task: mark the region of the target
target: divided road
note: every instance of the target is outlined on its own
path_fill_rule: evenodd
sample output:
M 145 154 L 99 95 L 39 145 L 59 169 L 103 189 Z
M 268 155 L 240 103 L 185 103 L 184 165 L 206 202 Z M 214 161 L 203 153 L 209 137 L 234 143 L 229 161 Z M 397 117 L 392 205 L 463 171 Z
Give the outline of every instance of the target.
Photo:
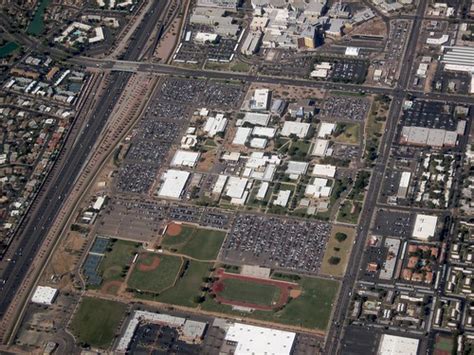
M 48 178 L 26 219 L 17 234 L 15 242 L 16 250 L 14 256 L 3 271 L 0 277 L 5 283 L 0 286 L 0 317 L 3 318 L 29 268 L 31 263 L 49 230 L 62 205 L 63 201 L 69 194 L 73 185 L 89 155 L 122 91 L 131 75 L 130 73 L 112 73 L 111 82 L 104 96 L 99 100 L 96 111 L 88 120 L 86 125 L 77 138 L 79 143 L 75 145 L 70 149 L 64 149 L 61 153 L 52 172 Z M 67 138 L 74 141 L 76 137 L 71 137 Z

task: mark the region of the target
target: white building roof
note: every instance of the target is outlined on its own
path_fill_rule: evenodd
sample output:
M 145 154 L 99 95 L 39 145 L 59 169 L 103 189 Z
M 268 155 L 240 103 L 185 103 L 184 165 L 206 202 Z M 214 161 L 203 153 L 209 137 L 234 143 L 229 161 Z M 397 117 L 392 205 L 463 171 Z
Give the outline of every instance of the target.
M 228 178 L 226 189 L 226 195 L 232 198 L 238 199 L 242 198 L 246 189 L 248 183 L 248 179 L 246 178 L 241 178 L 232 176 Z
M 287 136 L 287 137 L 293 134 L 300 138 L 305 138 L 308 133 L 310 127 L 310 123 L 305 123 L 293 121 L 285 121 L 281 133 L 282 136 Z
M 94 204 L 93 205 L 93 209 L 97 211 L 99 211 L 102 207 L 105 201 L 105 196 L 99 196 L 96 200 Z
M 232 142 L 232 144 L 237 145 L 245 145 L 246 142 L 252 131 L 252 128 L 244 127 L 238 127 L 234 138 Z
M 252 138 L 250 141 L 250 147 L 255 148 L 263 149 L 266 147 L 267 143 L 267 139 L 265 138 Z
M 312 152 L 312 155 L 322 157 L 326 155 L 327 149 L 329 144 L 329 140 L 321 139 L 316 139 Z
M 288 164 L 287 168 L 285 172 L 286 174 L 295 175 L 299 175 L 306 174 L 308 167 L 309 164 L 306 162 L 293 161 L 289 161 Z
M 188 151 L 182 150 L 177 150 L 170 164 L 170 165 L 175 167 L 184 166 L 191 167 L 191 168 L 195 166 L 199 158 L 200 154 L 199 152 Z
M 163 182 L 158 193 L 158 196 L 163 197 L 179 199 L 186 184 L 189 178 L 190 174 L 189 172 L 178 170 L 168 169 L 162 176 Z
M 221 194 L 223 190 L 228 177 L 225 175 L 219 175 L 219 176 L 213 188 L 212 193 L 215 194 L 219 195 Z
M 332 189 L 331 186 L 327 186 L 328 180 L 323 178 L 315 178 L 312 183 L 307 185 L 305 191 L 305 195 L 310 196 L 314 198 L 329 197 L 330 194 Z
M 405 172 L 407 171 L 403 172 L 402 172 L 399 186 L 403 188 L 408 188 L 411 176 L 411 172 Z
M 244 123 L 246 122 L 256 126 L 267 126 L 269 122 L 270 119 L 270 115 L 271 114 L 267 113 L 246 112 L 244 115 L 243 122 Z
M 331 135 L 334 130 L 337 124 L 325 122 L 321 122 L 318 132 L 318 138 L 326 138 L 326 136 Z
M 272 138 L 275 136 L 276 130 L 275 128 L 267 127 L 262 127 L 256 126 L 258 127 L 254 127 L 252 133 L 253 136 L 259 136 L 263 137 Z
M 361 50 L 357 47 L 346 47 L 345 54 L 347 56 L 358 56 L 359 54 L 359 50 Z
M 438 217 L 422 214 L 417 214 L 414 229 L 412 235 L 415 238 L 426 240 L 429 238 L 434 236 L 435 234 L 437 222 Z
M 214 137 L 217 133 L 224 132 L 227 124 L 227 119 L 223 117 L 225 116 L 222 114 L 218 114 L 214 117 L 208 117 L 206 121 L 205 125 L 203 129 L 207 134 L 210 137 Z
M 296 335 L 295 333 L 273 329 L 260 327 L 238 323 L 236 323 L 229 327 L 225 337 L 225 341 L 231 341 L 237 343 L 235 351 L 235 355 L 271 354 L 276 355 L 283 355 L 290 354 L 291 352 Z
M 313 169 L 312 174 L 316 176 L 322 176 L 332 178 L 335 176 L 336 170 L 336 166 L 335 166 L 328 164 L 315 164 L 314 168 Z
M 260 200 L 263 200 L 265 197 L 269 187 L 269 183 L 267 182 L 262 182 L 257 193 L 256 198 Z
M 256 89 L 253 96 L 252 100 L 250 102 L 250 107 L 253 111 L 254 110 L 264 111 L 268 109 L 269 99 L 269 95 L 270 93 L 268 89 Z
M 403 355 L 416 355 L 417 353 L 419 341 L 418 339 L 404 337 L 391 335 L 387 334 L 382 334 L 381 340 L 377 354 L 380 355 L 394 355 L 398 354 Z
M 31 299 L 31 302 L 39 304 L 47 305 L 51 305 L 54 301 L 57 295 L 58 291 L 56 288 L 54 288 L 47 286 L 37 286 L 37 287 Z
M 291 194 L 291 190 L 280 190 L 278 193 L 277 197 L 274 202 L 274 205 L 285 207 L 286 207 Z

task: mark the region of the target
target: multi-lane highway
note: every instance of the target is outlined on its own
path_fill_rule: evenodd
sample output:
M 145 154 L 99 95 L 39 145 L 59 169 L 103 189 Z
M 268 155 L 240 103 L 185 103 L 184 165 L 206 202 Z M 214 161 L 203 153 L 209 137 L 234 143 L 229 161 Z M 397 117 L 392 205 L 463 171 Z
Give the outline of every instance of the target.
M 16 237 L 15 245 L 16 251 L 0 277 L 4 282 L 0 289 L 0 317 L 3 317 L 7 309 L 14 298 L 19 287 L 35 255 L 46 236 L 64 200 L 71 190 L 73 184 L 103 128 L 122 90 L 130 77 L 130 73 L 113 73 L 107 92 L 98 103 L 97 110 L 88 120 L 78 139 L 79 143 L 68 149 L 64 149 L 57 160 L 56 165 L 45 184 L 42 191 L 35 202 L 27 218 L 21 227 Z M 71 141 L 77 137 L 68 137 Z

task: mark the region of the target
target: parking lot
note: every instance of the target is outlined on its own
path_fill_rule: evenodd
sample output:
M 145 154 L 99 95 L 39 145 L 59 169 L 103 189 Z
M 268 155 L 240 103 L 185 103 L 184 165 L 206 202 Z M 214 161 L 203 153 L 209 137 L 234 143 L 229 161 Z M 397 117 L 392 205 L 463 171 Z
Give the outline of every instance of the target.
M 98 234 L 142 242 L 148 242 L 159 235 L 160 228 L 164 226 L 164 222 L 166 217 L 166 205 L 162 205 L 155 202 L 149 201 L 127 200 L 123 199 L 113 198 L 108 203 L 105 212 L 101 215 L 103 216 L 98 225 Z
M 226 261 L 241 264 L 251 264 L 310 273 L 318 273 L 331 228 L 330 224 L 322 222 L 298 220 L 245 214 L 237 216 L 234 222 L 232 229 L 223 246 L 222 258 Z
M 230 109 L 239 107 L 244 95 L 243 89 L 241 85 L 223 84 L 225 83 L 214 82 L 210 81 L 206 87 L 203 93 L 203 106 L 211 108 L 217 108 L 220 110 Z
M 322 116 L 338 120 L 351 121 L 363 121 L 366 117 L 369 111 L 370 107 L 370 102 L 367 98 L 361 97 L 348 96 L 340 95 L 334 95 L 327 98 L 321 111 Z
M 416 217 L 412 214 L 402 212 L 387 210 L 383 210 L 381 209 L 377 211 L 373 229 L 373 234 L 383 236 L 390 236 L 403 238 L 407 238 L 411 236 L 413 229 L 415 218 Z
M 365 80 L 367 74 L 368 66 L 368 62 L 360 60 L 338 60 L 332 64 L 333 66 L 329 75 L 329 80 L 337 82 L 357 83 L 362 84 Z
M 431 101 L 415 100 L 409 109 L 404 110 L 401 121 L 401 125 L 408 126 L 413 126 L 429 128 L 443 129 L 451 131 L 456 130 L 458 120 L 453 116 L 454 108 L 452 105 L 441 102 Z

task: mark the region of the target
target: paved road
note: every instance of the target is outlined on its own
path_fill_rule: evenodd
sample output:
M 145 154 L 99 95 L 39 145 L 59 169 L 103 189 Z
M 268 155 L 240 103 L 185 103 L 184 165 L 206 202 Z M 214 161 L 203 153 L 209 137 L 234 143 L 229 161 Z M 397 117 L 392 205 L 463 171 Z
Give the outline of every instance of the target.
M 386 167 L 390 154 L 390 147 L 395 137 L 397 125 L 408 86 L 414 59 L 422 21 L 415 20 L 410 35 L 402 62 L 406 70 L 402 69 L 396 90 L 393 93 L 393 99 L 387 120 L 386 133 L 383 137 L 380 148 L 379 157 L 372 172 L 372 176 L 363 210 L 361 216 L 355 243 L 341 288 L 340 297 L 334 311 L 333 322 L 332 326 L 328 334 L 325 353 L 330 354 L 337 354 L 341 352 L 340 346 L 344 335 L 343 325 L 348 312 L 352 293 L 355 287 L 357 278 L 363 258 L 366 239 L 369 233 L 372 219 L 377 209 L 376 205 L 379 192 L 381 188 Z M 417 10 L 417 18 L 423 15 L 427 4 L 427 0 L 421 0 Z
M 352 92 L 359 93 L 367 93 L 385 95 L 393 95 L 397 96 L 409 94 L 424 99 L 446 101 L 460 103 L 472 103 L 472 98 L 465 95 L 454 95 L 443 93 L 425 93 L 421 91 L 408 90 L 405 85 L 403 89 L 400 84 L 396 88 L 392 88 L 344 83 L 323 82 L 306 79 L 294 78 L 262 76 L 244 73 L 194 69 L 173 66 L 165 64 L 153 63 L 145 63 L 134 61 L 98 59 L 83 57 L 69 59 L 69 62 L 86 67 L 107 70 L 133 72 L 148 72 L 152 73 L 206 78 L 213 79 L 243 81 L 252 83 L 256 82 L 279 85 L 291 85 Z M 409 71 L 402 71 L 401 76 L 406 77 L 404 80 L 408 80 L 409 76 Z M 414 57 L 407 57 L 408 64 L 412 64 Z M 406 54 L 409 52 L 408 48 L 417 45 L 408 43 Z
M 111 83 L 106 93 L 98 103 L 98 110 L 90 118 L 79 139 L 80 143 L 75 145 L 70 149 L 63 150 L 42 191 L 35 202 L 27 218 L 21 227 L 16 237 L 16 251 L 14 256 L 0 276 L 5 282 L 0 289 L 0 317 L 3 317 L 15 295 L 30 265 L 54 220 L 65 198 L 70 192 L 74 182 L 101 132 L 120 94 L 131 74 L 127 73 L 113 73 Z M 72 139 L 76 137 L 68 137 Z

